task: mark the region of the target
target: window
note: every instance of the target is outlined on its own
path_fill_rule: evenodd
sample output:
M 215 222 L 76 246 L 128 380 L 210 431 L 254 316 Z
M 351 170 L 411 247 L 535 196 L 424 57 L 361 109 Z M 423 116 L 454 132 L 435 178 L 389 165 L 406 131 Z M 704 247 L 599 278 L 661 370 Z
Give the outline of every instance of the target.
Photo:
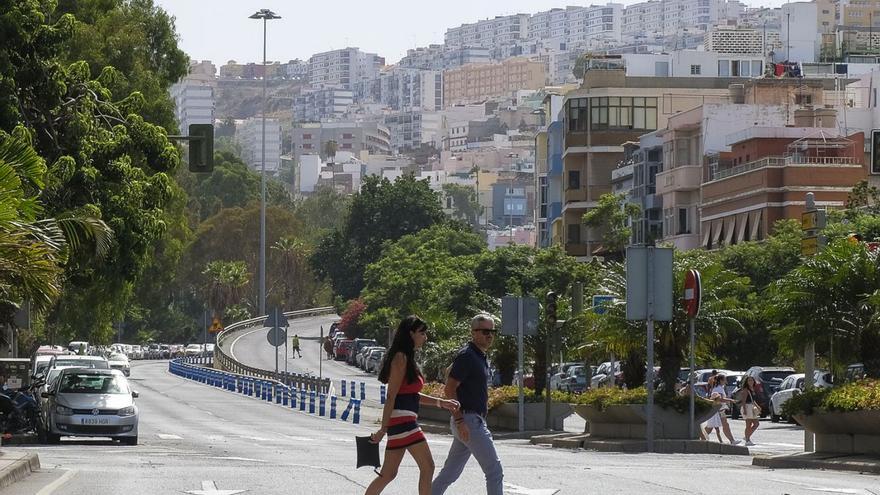
M 569 224 L 567 230 L 567 239 L 569 244 L 581 244 L 581 224 Z
M 812 94 L 796 94 L 795 97 L 795 105 L 812 105 Z
M 760 60 L 754 60 L 751 62 L 752 68 L 751 73 L 753 77 L 758 77 L 762 75 L 763 71 L 763 62 Z
M 701 65 L 690 65 L 690 74 L 693 75 L 700 75 L 701 73 Z
M 678 208 L 678 226 L 677 235 L 690 234 L 690 230 L 688 222 L 688 210 L 685 208 Z
M 312 139 L 312 135 L 310 134 L 303 134 L 302 137 L 304 140 L 308 140 Z
M 669 77 L 669 62 L 655 62 L 655 77 Z
M 588 103 L 587 97 L 568 100 L 568 111 L 569 131 L 584 131 L 587 129 Z
M 718 77 L 730 77 L 730 60 L 718 60 Z
M 568 189 L 580 189 L 580 171 L 573 170 L 569 171 L 568 178 Z

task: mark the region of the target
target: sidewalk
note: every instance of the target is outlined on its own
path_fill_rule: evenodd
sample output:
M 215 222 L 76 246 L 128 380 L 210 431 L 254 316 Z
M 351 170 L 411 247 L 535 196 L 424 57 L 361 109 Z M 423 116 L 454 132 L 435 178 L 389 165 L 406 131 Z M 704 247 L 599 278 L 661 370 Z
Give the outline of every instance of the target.
M 0 489 L 8 486 L 27 477 L 32 473 L 40 469 L 40 463 L 38 455 L 35 452 L 11 451 L 5 448 L 0 451 Z
M 880 457 L 875 456 L 810 453 L 800 453 L 796 454 L 771 456 L 754 456 L 752 465 L 776 469 L 818 469 L 842 471 L 850 471 L 862 473 L 880 474 Z

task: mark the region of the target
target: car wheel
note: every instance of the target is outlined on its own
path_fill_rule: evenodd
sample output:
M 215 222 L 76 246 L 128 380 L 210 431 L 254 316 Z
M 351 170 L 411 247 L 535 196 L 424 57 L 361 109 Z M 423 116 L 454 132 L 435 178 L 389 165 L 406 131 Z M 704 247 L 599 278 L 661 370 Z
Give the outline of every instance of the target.
M 120 442 L 125 445 L 129 445 L 134 446 L 138 444 L 138 439 L 137 435 L 132 437 L 124 437 L 120 438 Z
M 770 417 L 772 423 L 778 423 L 780 420 L 780 416 L 776 414 L 771 413 Z

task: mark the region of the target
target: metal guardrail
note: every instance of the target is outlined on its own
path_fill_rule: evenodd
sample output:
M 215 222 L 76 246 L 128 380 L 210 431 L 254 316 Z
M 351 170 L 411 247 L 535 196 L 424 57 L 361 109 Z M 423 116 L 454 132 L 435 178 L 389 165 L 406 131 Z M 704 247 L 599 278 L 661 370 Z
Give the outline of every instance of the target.
M 239 331 L 262 326 L 268 316 L 259 317 L 235 323 L 231 325 L 218 334 L 214 352 L 215 356 L 213 366 L 221 370 L 228 371 L 238 374 L 268 380 L 276 381 L 288 387 L 292 387 L 301 390 L 317 391 L 323 394 L 329 393 L 331 382 L 329 378 L 320 379 L 312 375 L 286 372 L 276 372 L 246 365 L 227 355 L 223 349 L 223 345 L 227 339 Z M 283 315 L 288 318 L 319 316 L 329 314 L 335 314 L 335 307 L 322 307 L 303 310 L 284 312 Z

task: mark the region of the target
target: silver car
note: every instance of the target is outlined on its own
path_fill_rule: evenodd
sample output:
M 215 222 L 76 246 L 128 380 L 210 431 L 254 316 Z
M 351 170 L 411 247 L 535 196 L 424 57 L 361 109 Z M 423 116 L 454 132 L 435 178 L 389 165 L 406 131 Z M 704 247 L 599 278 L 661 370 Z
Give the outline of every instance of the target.
M 136 445 L 138 440 L 138 409 L 132 400 L 139 395 L 130 389 L 128 381 L 121 371 L 98 369 L 71 368 L 64 369 L 55 381 L 52 389 L 41 394 L 46 400 L 43 405 L 44 423 L 46 430 L 43 434 L 48 443 L 58 443 L 62 436 L 111 437 L 129 445 Z

